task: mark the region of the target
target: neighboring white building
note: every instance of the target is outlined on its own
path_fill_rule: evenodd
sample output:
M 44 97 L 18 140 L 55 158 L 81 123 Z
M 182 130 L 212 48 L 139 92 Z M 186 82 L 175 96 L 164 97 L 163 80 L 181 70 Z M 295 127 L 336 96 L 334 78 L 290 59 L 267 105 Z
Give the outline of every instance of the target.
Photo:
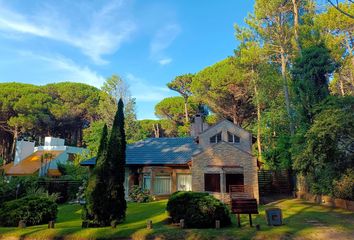
M 64 163 L 69 160 L 72 160 L 76 154 L 81 154 L 88 150 L 77 147 L 65 146 L 65 140 L 60 138 L 49 137 L 45 137 L 44 146 L 35 147 L 35 142 L 21 140 L 16 142 L 16 150 L 14 162 L 8 164 L 3 167 L 5 175 L 15 176 L 34 175 L 42 176 L 46 175 L 51 176 L 59 176 L 60 174 L 57 167 L 58 162 Z

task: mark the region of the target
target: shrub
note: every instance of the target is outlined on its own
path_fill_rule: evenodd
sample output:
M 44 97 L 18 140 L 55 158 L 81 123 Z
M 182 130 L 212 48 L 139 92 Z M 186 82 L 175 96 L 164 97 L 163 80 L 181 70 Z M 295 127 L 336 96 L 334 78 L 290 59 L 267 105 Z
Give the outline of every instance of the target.
M 219 200 L 212 196 L 207 193 L 193 192 L 177 192 L 172 194 L 167 204 L 167 210 L 174 223 L 178 223 L 180 219 L 184 219 L 186 227 L 193 228 L 206 228 L 215 227 L 215 220 L 220 220 L 221 227 L 227 226 L 231 224 L 230 212 L 226 205 Z
M 150 194 L 149 190 L 145 189 L 145 190 L 138 186 L 139 185 L 134 185 L 129 191 L 129 195 L 130 199 L 134 202 L 138 202 L 140 203 L 145 202 L 149 202 L 153 200 L 153 198 Z
M 334 188 L 333 195 L 338 198 L 349 200 L 354 200 L 354 170 L 353 169 L 347 170 L 345 174 L 344 173 L 338 181 L 334 181 Z
M 20 220 L 24 220 L 28 226 L 42 224 L 46 223 L 51 220 L 55 220 L 57 213 L 57 204 L 51 199 L 47 197 L 41 196 L 29 196 L 14 200 L 4 203 L 0 210 L 0 226 L 17 226 Z

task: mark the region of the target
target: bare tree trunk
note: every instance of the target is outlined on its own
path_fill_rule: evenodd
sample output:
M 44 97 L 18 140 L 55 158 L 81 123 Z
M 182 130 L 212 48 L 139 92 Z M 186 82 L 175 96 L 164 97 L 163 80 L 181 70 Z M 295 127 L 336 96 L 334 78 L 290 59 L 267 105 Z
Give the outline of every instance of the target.
M 159 124 L 155 124 L 153 125 L 155 138 L 159 138 L 160 137 L 160 133 Z
M 11 151 L 11 157 L 13 161 L 15 158 L 16 144 L 18 137 L 18 129 L 16 126 L 15 129 L 13 133 L 13 141 Z
M 258 158 L 261 163 L 262 161 L 262 153 L 261 136 L 261 109 L 260 105 L 258 91 L 257 86 L 258 85 L 254 84 L 254 90 L 256 99 L 257 111 L 257 140 Z
M 294 35 L 297 49 L 301 57 L 301 48 L 299 40 L 299 13 L 298 4 L 298 0 L 292 0 L 293 6 L 294 24 Z
M 287 112 L 289 119 L 289 125 L 291 136 L 293 136 L 295 132 L 293 120 L 291 107 L 290 100 L 288 85 L 286 74 L 286 69 L 287 65 L 286 61 L 285 52 L 283 47 L 281 47 L 281 72 L 283 81 L 283 85 L 285 98 Z
M 188 99 L 186 98 L 183 99 L 185 100 L 184 103 L 185 117 L 185 123 L 187 124 L 189 122 L 188 109 Z
M 339 80 L 340 86 L 339 84 L 340 88 L 340 91 L 342 96 L 345 96 L 344 86 L 343 85 L 343 80 L 342 82 L 340 71 L 339 74 Z

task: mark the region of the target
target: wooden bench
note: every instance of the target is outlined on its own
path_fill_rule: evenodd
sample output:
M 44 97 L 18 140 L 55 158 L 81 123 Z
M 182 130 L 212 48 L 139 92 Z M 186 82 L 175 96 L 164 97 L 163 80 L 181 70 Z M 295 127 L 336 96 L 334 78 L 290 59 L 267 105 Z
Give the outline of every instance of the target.
M 251 214 L 258 214 L 258 209 L 257 200 L 253 198 L 249 199 L 245 199 L 244 198 L 240 199 L 231 199 L 231 209 L 232 213 L 237 214 L 238 224 L 239 227 L 241 227 L 240 218 L 240 214 L 249 214 L 249 221 L 251 228 L 252 226 L 252 219 Z

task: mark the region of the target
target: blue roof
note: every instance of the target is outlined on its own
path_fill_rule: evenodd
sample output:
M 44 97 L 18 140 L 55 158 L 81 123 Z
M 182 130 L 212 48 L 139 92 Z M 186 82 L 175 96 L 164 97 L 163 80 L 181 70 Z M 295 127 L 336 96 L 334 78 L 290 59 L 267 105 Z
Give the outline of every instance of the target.
M 144 165 L 175 164 L 185 164 L 191 159 L 193 155 L 199 153 L 201 150 L 197 143 L 190 137 L 183 138 L 150 138 L 131 144 L 127 145 L 126 154 L 126 165 Z M 83 161 L 79 164 L 83 165 L 94 165 L 96 162 L 96 158 Z

